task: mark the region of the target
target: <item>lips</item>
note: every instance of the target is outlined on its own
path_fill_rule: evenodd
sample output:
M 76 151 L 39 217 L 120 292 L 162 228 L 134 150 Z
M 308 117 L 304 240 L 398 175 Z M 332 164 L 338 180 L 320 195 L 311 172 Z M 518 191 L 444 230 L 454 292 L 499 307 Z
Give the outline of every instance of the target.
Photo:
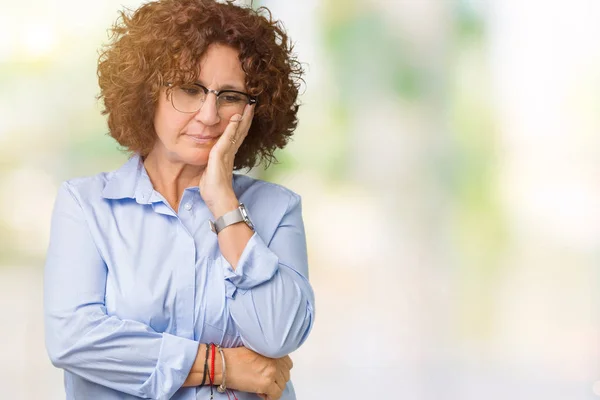
M 187 134 L 185 135 L 192 137 L 192 138 L 201 139 L 205 139 L 203 140 L 210 139 L 214 139 L 218 137 L 219 136 L 210 136 L 202 135 Z
M 185 136 L 189 137 L 191 140 L 197 143 L 210 143 L 217 140 L 216 139 L 220 136 L 212 136 L 194 135 L 186 134 Z

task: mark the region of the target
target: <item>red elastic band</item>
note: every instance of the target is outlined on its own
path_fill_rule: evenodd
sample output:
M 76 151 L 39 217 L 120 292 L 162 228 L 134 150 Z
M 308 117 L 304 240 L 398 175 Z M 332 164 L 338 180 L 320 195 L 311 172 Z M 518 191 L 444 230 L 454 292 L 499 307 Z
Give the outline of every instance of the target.
M 211 382 L 214 382 L 215 368 L 215 346 L 212 342 L 211 344 L 211 370 L 210 372 Z

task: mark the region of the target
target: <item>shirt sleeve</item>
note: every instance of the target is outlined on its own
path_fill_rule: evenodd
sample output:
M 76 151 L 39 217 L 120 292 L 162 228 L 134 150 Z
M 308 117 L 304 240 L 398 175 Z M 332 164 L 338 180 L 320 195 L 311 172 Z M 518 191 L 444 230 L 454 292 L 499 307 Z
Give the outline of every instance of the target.
M 107 314 L 104 301 L 107 273 L 107 268 L 96 247 L 84 218 L 81 206 L 73 194 L 68 183 L 64 183 L 59 190 L 52 217 L 50 240 L 44 272 L 44 308 L 46 348 L 54 366 L 64 369 L 83 378 L 118 391 L 144 398 L 169 398 L 182 386 L 195 360 L 199 342 L 156 331 L 144 324 L 133 320 L 123 320 Z
M 223 265 L 230 312 L 245 346 L 265 356 L 275 358 L 284 356 L 294 351 L 305 341 L 312 327 L 314 318 L 314 293 L 308 279 L 308 268 L 306 242 L 300 197 L 294 194 L 268 246 L 255 231 L 244 250 L 235 270 L 223 256 L 219 256 L 219 262 Z

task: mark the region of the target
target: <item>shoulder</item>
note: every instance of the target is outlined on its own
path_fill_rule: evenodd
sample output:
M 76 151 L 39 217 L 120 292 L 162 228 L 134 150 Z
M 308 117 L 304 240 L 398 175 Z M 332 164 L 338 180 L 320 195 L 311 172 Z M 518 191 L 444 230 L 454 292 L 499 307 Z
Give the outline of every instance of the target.
M 301 202 L 301 196 L 290 189 L 282 185 L 258 179 L 245 175 L 240 175 L 236 174 L 234 181 L 235 187 L 234 189 L 241 201 L 264 204 L 270 207 L 278 208 L 285 207 L 284 211 Z
M 296 224 L 301 224 L 301 198 L 298 194 L 282 185 L 242 175 L 236 175 L 234 189 L 238 198 L 247 208 L 250 218 L 253 222 L 259 235 L 268 243 L 276 230 L 281 224 L 289 223 L 290 219 Z
M 92 203 L 102 201 L 104 188 L 105 188 L 107 183 L 116 172 L 114 170 L 110 172 L 102 172 L 95 175 L 78 177 L 63 181 L 59 191 L 66 191 L 76 200 L 81 204 L 86 203 Z

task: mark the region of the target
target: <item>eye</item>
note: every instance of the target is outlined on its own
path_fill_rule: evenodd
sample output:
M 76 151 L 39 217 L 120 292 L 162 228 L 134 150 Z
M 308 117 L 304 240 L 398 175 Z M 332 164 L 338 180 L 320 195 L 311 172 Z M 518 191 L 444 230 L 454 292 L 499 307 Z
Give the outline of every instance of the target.
M 241 94 L 233 92 L 222 92 L 219 97 L 220 101 L 226 104 L 231 104 L 235 103 L 246 102 L 247 100 L 245 96 Z
M 184 85 L 180 87 L 180 90 L 184 93 L 190 96 L 197 97 L 204 93 L 203 92 L 198 86 L 192 85 Z

